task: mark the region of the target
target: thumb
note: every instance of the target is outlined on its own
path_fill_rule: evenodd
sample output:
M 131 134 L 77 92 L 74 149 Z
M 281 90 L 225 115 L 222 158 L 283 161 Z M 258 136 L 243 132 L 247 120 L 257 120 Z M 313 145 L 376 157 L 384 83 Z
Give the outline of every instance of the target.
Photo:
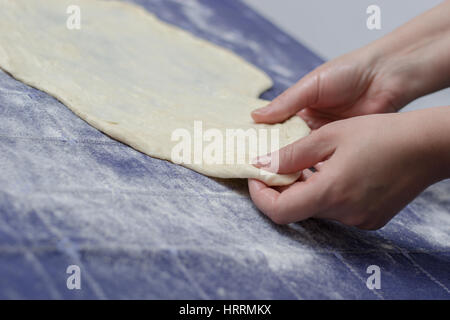
M 312 132 L 310 135 L 300 139 L 270 154 L 259 157 L 256 160 L 255 166 L 262 169 L 281 174 L 285 174 L 294 173 L 309 168 L 331 156 L 335 150 L 335 147 L 331 140 L 331 136 L 324 133 L 324 130 L 319 129 Z
M 314 104 L 317 102 L 319 94 L 319 87 L 320 81 L 319 72 L 313 72 L 304 77 L 294 85 L 285 91 L 266 106 L 253 111 L 251 115 L 255 122 L 260 123 L 276 123 L 284 121 L 301 110 Z

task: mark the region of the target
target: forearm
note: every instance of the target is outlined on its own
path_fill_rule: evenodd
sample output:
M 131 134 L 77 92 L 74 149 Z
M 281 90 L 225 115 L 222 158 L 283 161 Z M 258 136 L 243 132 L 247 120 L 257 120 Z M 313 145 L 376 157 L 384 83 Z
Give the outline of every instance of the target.
M 379 68 L 391 68 L 398 76 L 398 81 L 403 83 L 405 94 L 405 104 L 419 97 L 450 86 L 450 0 L 448 0 L 419 16 L 382 38 L 368 45 L 365 50 L 370 52 L 375 65 Z
M 415 160 L 425 163 L 429 169 L 427 173 L 431 180 L 430 184 L 445 179 L 450 178 L 450 106 L 445 107 L 438 107 L 403 113 L 398 115 L 405 117 L 407 125 L 411 133 L 408 138 L 411 142 L 417 156 Z
M 394 52 L 407 51 L 414 47 L 424 43 L 448 36 L 450 31 L 450 1 L 448 0 L 443 2 L 439 5 L 431 9 L 416 17 L 379 40 L 374 42 L 378 46 L 382 47 L 387 53 Z

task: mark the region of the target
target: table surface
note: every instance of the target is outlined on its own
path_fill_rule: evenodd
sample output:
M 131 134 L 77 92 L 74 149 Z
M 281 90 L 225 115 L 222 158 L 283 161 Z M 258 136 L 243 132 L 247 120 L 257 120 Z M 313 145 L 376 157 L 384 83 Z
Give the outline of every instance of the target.
M 81 298 L 272 299 L 345 298 L 368 299 L 425 298 L 450 298 L 450 180 L 444 181 L 429 188 L 381 230 L 373 232 L 362 231 L 330 222 L 311 220 L 286 226 L 276 226 L 263 216 L 250 201 L 244 180 L 222 180 L 208 178 L 185 168 L 146 156 L 106 136 L 87 124 L 54 98 L 19 82 L 0 70 L 0 298 Z M 162 19 L 231 50 L 267 72 L 275 82 L 275 87 L 263 94 L 263 98 L 271 99 L 322 62 L 317 56 L 240 2 L 231 0 L 219 1 L 134 0 Z M 77 264 L 81 269 L 82 290 L 68 290 L 66 267 Z M 381 290 L 369 290 L 366 285 L 367 269 L 372 264 L 381 268 Z

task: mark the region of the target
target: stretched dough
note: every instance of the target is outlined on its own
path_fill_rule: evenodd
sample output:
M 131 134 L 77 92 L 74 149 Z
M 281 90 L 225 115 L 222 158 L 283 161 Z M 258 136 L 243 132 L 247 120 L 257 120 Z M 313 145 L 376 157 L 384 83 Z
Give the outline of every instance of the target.
M 308 134 L 310 128 L 297 116 L 281 124 L 273 125 L 254 124 L 250 116 L 251 110 L 268 102 L 255 98 L 272 85 L 270 78 L 265 74 L 229 51 L 216 46 L 160 21 L 151 14 L 136 5 L 115 1 L 79 0 L 0 0 L 0 67 L 17 79 L 54 96 L 87 122 L 112 137 L 150 156 L 170 160 L 172 150 L 178 142 L 171 139 L 174 130 L 184 128 L 193 133 L 194 121 L 202 121 L 203 132 L 213 127 L 225 135 L 225 129 L 279 129 L 280 148 Z M 297 179 L 298 174 L 287 175 L 265 174 L 250 164 L 210 164 L 204 163 L 182 164 L 205 175 L 224 178 L 257 178 L 271 185 L 287 185 Z M 81 30 L 67 28 L 67 8 L 72 5 L 80 6 L 81 12 Z

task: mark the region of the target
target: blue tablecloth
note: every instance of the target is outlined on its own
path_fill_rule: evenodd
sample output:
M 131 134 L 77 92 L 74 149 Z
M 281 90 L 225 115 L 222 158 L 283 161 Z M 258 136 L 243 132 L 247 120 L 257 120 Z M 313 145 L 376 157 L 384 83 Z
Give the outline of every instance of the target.
M 257 210 L 249 199 L 245 181 L 211 179 L 179 166 L 146 156 L 104 135 L 81 120 L 54 98 L 17 81 L 0 71 L 0 298 L 196 298 L 267 299 L 348 298 L 371 299 L 409 298 L 450 298 L 450 181 L 441 182 L 428 189 L 383 229 L 375 232 L 361 231 L 334 223 L 313 220 L 282 227 L 274 225 Z M 240 2 L 229 0 L 136 0 L 136 2 L 165 20 L 235 52 L 267 72 L 275 82 L 275 87 L 264 94 L 264 98 L 271 99 L 322 62 L 317 56 Z M 68 290 L 66 267 L 77 264 L 81 269 L 81 290 Z M 366 268 L 375 264 L 381 268 L 381 290 L 368 290 Z

